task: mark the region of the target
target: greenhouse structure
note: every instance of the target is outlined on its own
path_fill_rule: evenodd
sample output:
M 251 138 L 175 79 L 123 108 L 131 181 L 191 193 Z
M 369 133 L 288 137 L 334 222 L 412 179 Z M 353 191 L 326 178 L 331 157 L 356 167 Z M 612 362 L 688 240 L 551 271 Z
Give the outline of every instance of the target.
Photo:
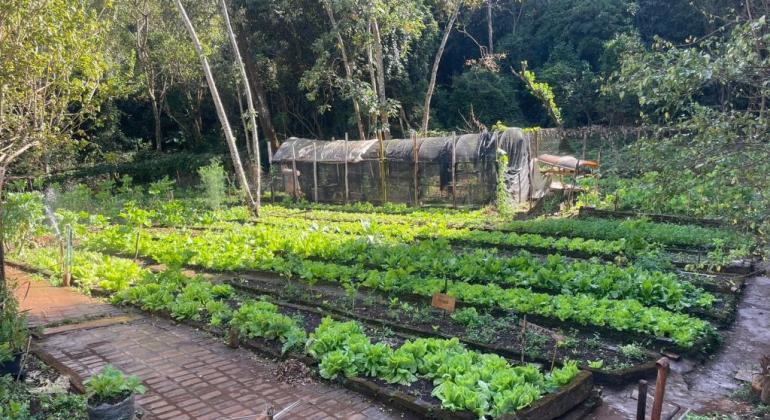
M 291 138 L 283 143 L 272 158 L 272 163 L 280 175 L 273 186 L 296 198 L 322 202 L 354 202 L 361 201 L 377 203 L 387 202 L 415 204 L 452 204 L 460 206 L 481 206 L 495 201 L 498 181 L 498 155 L 504 153 L 508 159 L 503 181 L 508 194 L 513 202 L 523 202 L 541 197 L 547 183 L 539 173 L 533 159 L 536 153 L 531 137 L 519 128 L 510 128 L 503 132 L 486 132 L 453 136 L 387 140 L 331 141 Z

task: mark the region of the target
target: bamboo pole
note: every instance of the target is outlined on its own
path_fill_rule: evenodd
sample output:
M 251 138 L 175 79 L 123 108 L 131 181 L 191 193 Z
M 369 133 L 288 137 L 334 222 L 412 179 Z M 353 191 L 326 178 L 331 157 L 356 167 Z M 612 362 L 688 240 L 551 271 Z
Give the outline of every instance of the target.
M 292 143 L 292 176 L 294 189 L 293 194 L 296 200 L 299 196 L 299 190 L 298 175 L 296 165 L 296 158 L 295 147 Z
M 261 205 L 262 184 L 261 171 L 261 162 L 258 131 L 256 120 L 256 113 L 252 96 L 251 89 L 245 67 L 239 49 L 235 34 L 232 28 L 227 7 L 225 0 L 221 0 L 220 4 L 231 44 L 246 92 L 247 103 L 252 134 L 251 138 L 253 154 L 251 154 L 252 162 L 252 170 L 254 171 L 255 193 L 254 197 L 255 205 L 254 213 L 258 218 Z M 247 146 L 249 144 L 248 131 L 246 131 Z
M 348 134 L 346 131 L 345 136 L 345 146 L 344 151 L 345 149 L 344 164 L 344 174 L 345 178 L 344 182 L 345 188 L 345 204 L 348 204 L 349 200 L 349 195 L 348 172 Z
M 380 173 L 382 194 L 383 204 L 388 202 L 387 186 L 386 171 L 386 167 L 384 145 L 384 139 L 385 133 L 381 130 L 378 135 L 379 139 L 379 143 Z
M 249 208 L 255 216 L 259 216 L 259 206 L 252 193 L 240 158 L 238 148 L 227 117 L 225 108 L 218 91 L 214 77 L 202 45 L 199 40 L 191 21 L 185 10 L 181 0 L 176 0 L 175 2 L 184 24 L 191 38 L 202 67 L 215 107 L 218 118 L 221 124 L 233 164 L 237 179 Z
M 313 146 L 313 170 L 314 192 L 314 200 L 317 204 L 318 200 L 318 190 L 317 167 L 317 157 L 316 144 L 314 141 Z
M 453 205 L 454 208 L 457 208 L 456 193 L 457 195 L 456 174 L 456 145 L 457 139 L 456 134 L 457 133 L 453 132 L 452 137 L 452 163 L 451 174 Z
M 418 178 L 419 168 L 419 154 L 417 144 L 417 134 L 413 129 L 411 133 L 412 137 L 413 154 L 414 168 L 414 172 L 413 176 L 414 180 L 414 203 L 415 207 L 419 207 L 419 182 Z

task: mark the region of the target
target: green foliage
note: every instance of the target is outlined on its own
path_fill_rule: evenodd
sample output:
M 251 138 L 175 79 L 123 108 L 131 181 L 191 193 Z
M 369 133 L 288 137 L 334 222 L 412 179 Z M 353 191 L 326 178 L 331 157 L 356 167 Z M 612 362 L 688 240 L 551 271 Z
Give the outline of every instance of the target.
M 12 359 L 14 355 L 25 350 L 28 343 L 28 335 L 26 315 L 18 313 L 18 303 L 15 297 L 9 288 L 5 287 L 0 292 L 0 363 L 7 361 Z
M 133 394 L 143 394 L 146 388 L 141 384 L 141 380 L 136 376 L 126 376 L 121 372 L 110 365 L 106 365 L 100 372 L 87 379 L 84 383 L 89 403 L 96 406 L 102 403 L 115 403 L 119 402 Z
M 600 359 L 592 361 L 588 361 L 588 366 L 591 368 L 598 369 L 602 369 L 604 366 L 604 360 Z
M 499 214 L 503 217 L 508 217 L 512 215 L 514 211 L 512 198 L 506 187 L 505 176 L 508 166 L 508 157 L 505 152 L 501 150 L 497 150 L 496 155 L 497 172 L 496 183 L 496 208 Z
M 695 305 L 709 305 L 714 299 L 700 298 L 708 294 L 670 274 L 646 271 L 632 266 L 625 268 L 593 262 L 566 263 L 562 258 L 552 255 L 545 264 L 523 254 L 516 258 L 499 260 L 481 251 L 468 255 L 447 255 L 446 244 L 430 249 L 436 245 L 373 247 L 369 241 L 354 241 L 343 235 L 336 239 L 334 234 L 313 230 L 286 236 L 286 228 L 279 228 L 285 236 L 273 234 L 268 227 L 261 225 L 256 227 L 205 233 L 191 237 L 186 234 L 164 233 L 157 240 L 141 247 L 158 261 L 176 260 L 180 254 L 188 255 L 188 261 L 208 268 L 269 270 L 296 276 L 309 282 L 324 280 L 345 284 L 356 278 L 366 286 L 389 292 L 398 291 L 430 296 L 437 290 L 443 289 L 443 276 L 458 276 L 462 281 L 450 282 L 449 292 L 463 302 L 492 307 L 499 307 L 521 313 L 530 313 L 585 325 L 603 326 L 616 330 L 670 338 L 681 347 L 690 348 L 700 340 L 710 341 L 716 333 L 708 323 L 694 317 L 658 307 L 645 306 L 653 302 L 679 310 Z M 375 270 L 359 265 L 349 265 L 351 256 L 358 256 L 357 261 L 366 263 L 368 258 L 384 270 Z M 556 295 L 532 291 L 526 287 L 533 286 L 562 293 Z M 494 282 L 480 282 L 473 279 L 496 279 L 506 288 Z M 577 294 L 562 294 L 563 290 L 571 290 Z M 536 275 L 526 274 L 530 267 Z M 317 261 L 321 258 L 340 262 Z M 425 258 L 427 250 L 432 258 Z M 505 281 L 513 281 L 510 288 Z
M 644 360 L 646 357 L 645 353 L 642 347 L 635 343 L 628 344 L 619 346 L 620 353 L 631 359 L 638 360 Z
M 453 78 L 452 85 L 438 91 L 435 100 L 435 106 L 437 117 L 447 127 L 462 127 L 466 125 L 465 119 L 472 115 L 484 124 L 491 124 L 496 121 L 504 121 L 511 126 L 520 126 L 524 119 L 517 97 L 518 90 L 513 79 L 509 76 L 482 68 L 471 68 Z
M 615 41 L 624 47 L 619 57 L 620 67 L 612 76 L 605 89 L 609 94 L 633 97 L 643 109 L 646 120 L 668 128 L 652 131 L 623 151 L 606 170 L 610 176 L 603 176 L 602 189 L 617 208 L 717 218 L 763 234 L 768 230 L 768 197 L 763 193 L 769 167 L 767 149 L 763 139 L 767 136 L 765 101 L 767 95 L 763 71 L 770 59 L 756 47 L 770 39 L 770 30 L 763 16 L 755 19 L 737 18 L 734 26 L 717 36 L 696 40 L 689 46 L 679 46 L 662 39 L 656 39 L 652 49 L 647 49 L 639 39 L 620 37 Z
M 197 171 L 201 181 L 204 191 L 204 195 L 205 201 L 209 208 L 215 210 L 220 208 L 226 197 L 225 172 L 220 160 L 216 158 L 212 158 L 209 165 L 200 167 Z
M 555 101 L 555 96 L 549 84 L 545 82 L 537 82 L 535 74 L 531 71 L 526 69 L 527 65 L 526 62 L 523 62 L 520 77 L 524 82 L 530 93 L 540 100 L 542 104 L 556 125 L 562 125 L 562 119 L 561 112 Z
M 576 362 L 572 361 L 565 361 L 564 366 L 558 369 L 553 370 L 549 375 L 549 382 L 557 387 L 563 386 L 569 383 L 572 379 L 579 371 L 578 367 Z
M 296 320 L 288 316 L 278 313 L 275 305 L 263 301 L 261 302 L 249 302 L 240 306 L 233 314 L 230 325 L 238 329 L 241 335 L 250 338 L 260 337 L 270 340 L 278 339 L 283 345 L 282 352 L 287 352 L 293 348 L 302 346 L 306 339 L 306 333 Z
M 319 365 L 319 372 L 322 377 L 326 379 L 335 379 L 340 373 L 347 377 L 355 376 L 357 372 L 355 368 L 353 357 L 350 353 L 343 350 L 335 350 L 328 353 L 323 356 Z
M 64 390 L 55 389 L 42 391 L 34 388 L 25 381 L 17 381 L 10 375 L 0 376 L 0 418 L 10 420 L 48 420 L 83 419 L 87 417 L 86 410 L 86 400 L 82 395 L 69 394 Z
M 2 92 L 2 132 L 0 136 L 0 165 L 5 179 L 7 169 L 21 156 L 37 148 L 44 149 L 48 157 L 58 157 L 61 153 L 76 150 L 70 137 L 78 136 L 81 124 L 97 115 L 100 103 L 108 98 L 112 91 L 109 81 L 104 77 L 111 65 L 100 30 L 110 24 L 107 20 L 100 20 L 95 11 L 85 3 L 73 3 L 67 0 L 46 0 L 43 4 L 30 0 L 9 0 L 3 4 L 3 40 L 0 44 L 0 85 Z M 47 162 L 56 164 L 58 159 L 46 159 Z
M 33 237 L 46 232 L 43 197 L 39 192 L 20 192 L 7 194 L 2 205 L 2 239 L 7 247 L 17 251 L 29 243 Z

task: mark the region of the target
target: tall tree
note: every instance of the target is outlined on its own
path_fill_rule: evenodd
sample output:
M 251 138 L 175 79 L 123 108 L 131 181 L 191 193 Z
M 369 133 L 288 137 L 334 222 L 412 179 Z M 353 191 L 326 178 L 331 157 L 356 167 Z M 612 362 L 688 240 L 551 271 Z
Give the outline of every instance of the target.
M 487 0 L 486 4 L 487 18 L 487 25 L 488 47 L 488 54 L 494 54 L 493 30 L 493 17 L 492 8 L 493 10 L 492 0 Z
M 235 138 L 232 132 L 226 112 L 217 88 L 206 54 L 189 17 L 188 16 L 184 7 L 180 0 L 176 0 L 176 5 L 182 18 L 184 25 L 189 33 L 198 55 L 214 102 L 218 117 L 220 121 L 236 174 L 237 179 L 245 198 L 247 205 L 256 217 L 259 213 L 258 205 L 252 194 L 243 166 L 236 143 Z
M 463 4 L 463 0 L 455 0 L 451 8 L 451 13 L 444 29 L 441 41 L 435 56 L 430 76 L 430 79 L 424 102 L 423 113 L 421 128 L 423 133 L 427 133 L 430 116 L 430 107 L 432 98 L 435 88 L 439 65 L 445 49 L 447 41 L 452 30 L 460 10 Z
M 51 150 L 67 145 L 80 126 L 97 112 L 104 74 L 109 70 L 109 63 L 103 52 L 102 35 L 109 23 L 97 20 L 95 12 L 86 8 L 82 3 L 65 0 L 8 0 L 0 9 L 0 97 L 0 200 L 9 169 L 27 152 L 44 149 Z M 0 239 L 0 280 L 4 286 L 4 269 L 2 265 L 2 243 Z
M 231 24 L 227 7 L 225 0 L 221 0 L 220 4 L 230 40 L 242 81 L 245 87 L 245 95 L 247 99 L 247 103 L 251 133 L 252 147 L 251 145 L 253 160 L 251 164 L 255 177 L 255 215 L 259 216 L 261 196 L 261 163 L 258 130 L 256 122 L 256 114 L 249 81 L 241 55 L 237 40 Z M 248 141 L 249 134 L 245 133 Z
M 353 69 L 352 64 L 348 58 L 346 46 L 335 17 L 333 8 L 330 0 L 324 0 L 324 7 L 328 16 L 337 40 L 338 46 L 340 50 L 346 77 L 348 84 L 352 86 L 353 82 Z M 363 140 L 367 138 L 362 117 L 358 98 L 354 97 L 352 99 L 356 121 L 360 139 Z

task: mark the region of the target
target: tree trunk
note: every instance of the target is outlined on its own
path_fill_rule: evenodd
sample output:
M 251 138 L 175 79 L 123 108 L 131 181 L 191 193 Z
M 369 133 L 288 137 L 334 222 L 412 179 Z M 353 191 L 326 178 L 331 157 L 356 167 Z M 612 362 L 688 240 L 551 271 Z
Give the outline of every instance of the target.
M 194 28 L 180 0 L 176 0 L 176 5 L 179 11 L 185 26 L 190 35 L 201 62 L 217 113 L 219 119 L 222 125 L 225 139 L 229 149 L 238 181 L 246 199 L 248 206 L 256 216 L 258 213 L 258 207 L 251 193 L 232 131 L 212 73 L 209 64 Z
M 336 35 L 340 50 L 346 75 L 347 82 L 352 82 L 353 78 L 352 68 L 348 59 L 344 41 L 339 31 L 337 23 L 333 13 L 333 10 L 328 0 L 323 2 L 328 16 L 330 20 L 333 29 Z M 352 100 L 359 134 L 359 140 L 366 140 L 366 134 L 361 114 L 359 102 L 354 96 Z
M 463 3 L 462 0 L 458 0 L 457 4 L 445 28 L 439 48 L 435 56 L 429 84 L 425 99 L 423 112 L 422 127 L 421 126 L 423 134 L 428 133 L 428 126 L 430 115 L 430 105 L 436 82 L 437 74 L 440 62 L 448 39 Z
M 248 77 L 246 71 L 240 52 L 236 38 L 232 28 L 225 0 L 221 0 L 220 4 L 230 40 L 242 79 L 245 87 L 249 117 L 249 122 L 251 126 L 253 153 L 252 168 L 255 173 L 255 186 L 256 190 L 255 205 L 255 216 L 259 216 L 261 200 L 261 164 L 259 144 L 258 130 L 256 122 L 256 114 Z
M 487 0 L 487 15 L 488 49 L 488 54 L 493 54 L 493 29 L 492 6 L 492 0 Z
M 279 146 L 278 139 L 272 120 L 271 112 L 269 106 L 267 98 L 267 91 L 259 75 L 257 65 L 249 51 L 248 44 L 244 45 L 241 39 L 239 46 L 241 50 L 247 52 L 242 57 L 246 70 L 248 76 L 251 82 L 251 87 L 256 98 L 256 103 L 259 121 L 266 139 L 270 144 L 273 150 L 277 150 Z M 241 25 L 239 27 L 240 33 L 244 33 L 248 30 Z
M 522 0 L 518 2 L 519 6 L 518 9 L 518 13 L 514 13 L 514 18 L 512 26 L 512 33 L 516 34 L 518 26 L 518 25 L 522 15 L 523 14 L 524 0 Z M 516 2 L 513 3 L 516 4 Z
M 4 228 L 3 217 L 4 208 L 3 201 L 3 191 L 5 179 L 6 167 L 0 167 L 0 292 L 5 292 L 7 283 L 6 280 L 5 267 L 4 246 L 5 226 Z
M 161 111 L 160 106 L 162 105 L 158 103 L 158 101 L 153 94 L 151 97 L 151 103 L 154 121 L 154 131 L 155 147 L 157 151 L 162 151 L 162 140 L 161 117 Z
M 378 96 L 378 90 L 376 74 L 372 49 L 371 44 L 367 48 L 367 65 L 370 78 L 370 83 L 374 92 L 375 96 Z M 373 129 L 377 124 L 377 113 L 370 110 L 369 119 L 370 126 L 370 130 L 374 131 Z
M 383 48 L 381 40 L 380 32 L 377 20 L 373 18 L 372 23 L 374 38 L 375 55 L 376 59 L 378 92 L 380 120 L 382 126 L 383 138 L 386 139 L 391 139 L 388 118 L 387 105 L 387 101 L 385 89 L 385 73 Z

